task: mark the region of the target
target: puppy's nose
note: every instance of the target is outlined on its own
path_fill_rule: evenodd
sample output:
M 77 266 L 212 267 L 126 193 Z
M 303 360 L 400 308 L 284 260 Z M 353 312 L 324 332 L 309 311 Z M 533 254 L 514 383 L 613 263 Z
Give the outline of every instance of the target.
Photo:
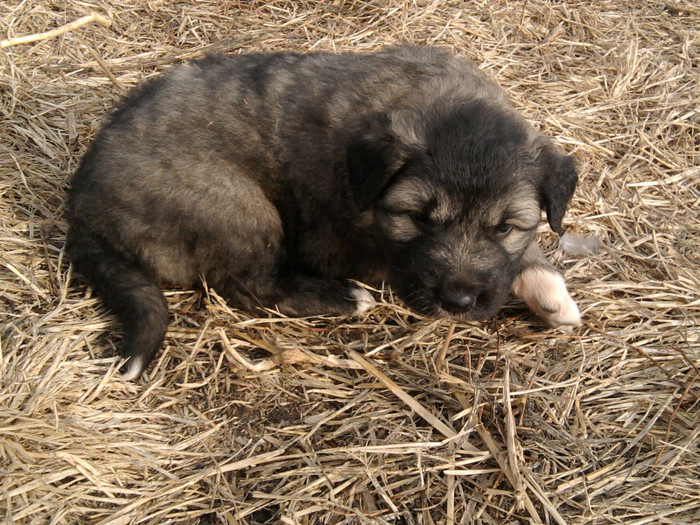
M 454 314 L 466 313 L 474 307 L 476 303 L 476 295 L 460 287 L 444 287 L 440 290 L 438 299 L 442 308 L 447 311 Z

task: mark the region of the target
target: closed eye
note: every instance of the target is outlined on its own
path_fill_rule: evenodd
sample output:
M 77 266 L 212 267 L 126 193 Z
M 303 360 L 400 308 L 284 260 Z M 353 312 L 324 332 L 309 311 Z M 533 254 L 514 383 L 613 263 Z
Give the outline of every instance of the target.
M 406 212 L 416 226 L 424 231 L 430 230 L 437 226 L 438 222 L 434 216 L 434 212 L 437 204 L 434 200 L 430 200 L 419 210 L 411 210 Z
M 496 233 L 500 236 L 505 236 L 509 234 L 514 228 L 514 225 L 511 224 L 506 222 L 501 222 L 496 228 Z
M 509 217 L 508 219 L 504 219 L 498 225 L 494 227 L 494 231 L 498 237 L 505 237 L 515 230 L 523 232 L 527 232 L 535 230 L 537 228 L 537 224 L 531 224 L 516 217 Z
M 408 213 L 409 215 L 416 226 L 424 230 L 430 229 L 434 226 L 434 222 L 431 218 L 430 210 L 422 210 L 424 211 Z

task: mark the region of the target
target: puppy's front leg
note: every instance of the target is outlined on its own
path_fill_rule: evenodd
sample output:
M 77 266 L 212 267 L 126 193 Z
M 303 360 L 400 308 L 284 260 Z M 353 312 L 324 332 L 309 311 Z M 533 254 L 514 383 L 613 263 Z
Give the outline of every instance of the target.
M 244 293 L 239 286 L 232 294 L 227 294 L 234 304 L 239 304 L 249 309 L 259 307 L 276 308 L 285 315 L 300 317 L 319 315 L 351 316 L 363 313 L 371 309 L 375 304 L 373 297 L 367 290 L 346 281 L 329 279 L 293 272 L 273 278 L 260 277 L 246 284 Z
M 533 241 L 526 250 L 522 260 L 522 268 L 511 288 L 512 293 L 526 302 L 530 308 L 548 324 L 553 327 L 572 327 L 581 325 L 581 319 L 579 309 L 569 294 L 562 276 L 546 259 L 537 244 Z
M 370 293 L 366 290 L 348 282 L 344 281 L 319 278 L 300 274 L 295 274 L 286 278 L 279 282 L 282 295 L 276 301 L 276 305 L 283 313 L 297 316 L 320 315 L 324 314 L 335 315 L 358 315 L 372 308 L 375 303 Z

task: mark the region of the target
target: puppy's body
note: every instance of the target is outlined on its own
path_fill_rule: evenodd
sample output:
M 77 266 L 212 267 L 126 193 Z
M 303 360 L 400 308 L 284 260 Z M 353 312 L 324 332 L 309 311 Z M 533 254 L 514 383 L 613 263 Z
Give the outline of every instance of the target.
M 244 308 L 275 307 L 290 315 L 351 314 L 368 306 L 369 294 L 344 279 L 374 282 L 387 279 L 403 300 L 422 313 L 480 319 L 496 314 L 506 300 L 540 218 L 540 207 L 547 209 L 549 222 L 557 232 L 577 180 L 573 163 L 515 113 L 502 90 L 469 63 L 434 49 L 401 47 L 374 54 L 282 54 L 208 58 L 179 68 L 150 82 L 129 97 L 98 136 L 77 170 L 70 190 L 68 252 L 75 265 L 125 324 L 126 376 L 137 378 L 156 352 L 167 328 L 167 308 L 158 282 L 192 287 L 202 278 L 233 304 Z M 546 266 L 539 257 L 526 257 L 527 266 Z

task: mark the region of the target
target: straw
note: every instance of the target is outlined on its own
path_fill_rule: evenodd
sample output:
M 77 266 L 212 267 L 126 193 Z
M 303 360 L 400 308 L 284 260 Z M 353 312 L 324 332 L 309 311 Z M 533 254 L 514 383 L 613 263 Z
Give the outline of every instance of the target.
M 131 2 L 126 0 L 43 2 L 7 0 L 0 13 L 0 509 L 6 523 L 177 524 L 463 524 L 565 523 L 570 525 L 700 523 L 700 219 L 699 10 L 691 1 L 517 2 L 401 0 Z M 539 243 L 564 274 L 586 324 L 569 335 L 547 328 L 515 300 L 495 320 L 467 323 L 422 318 L 409 311 L 386 288 L 372 291 L 379 307 L 359 318 L 287 319 L 270 314 L 258 316 L 232 309 L 213 291 L 166 289 L 172 320 L 163 348 L 140 382 L 122 381 L 115 356 L 121 341 L 120 325 L 71 269 L 65 253 L 65 196 L 71 173 L 114 103 L 126 89 L 185 60 L 212 52 L 283 51 L 371 51 L 398 41 L 437 45 L 475 61 L 506 88 L 519 111 L 578 158 L 581 180 L 564 225 L 572 234 L 600 242 L 595 253 L 565 253 L 543 223 Z

